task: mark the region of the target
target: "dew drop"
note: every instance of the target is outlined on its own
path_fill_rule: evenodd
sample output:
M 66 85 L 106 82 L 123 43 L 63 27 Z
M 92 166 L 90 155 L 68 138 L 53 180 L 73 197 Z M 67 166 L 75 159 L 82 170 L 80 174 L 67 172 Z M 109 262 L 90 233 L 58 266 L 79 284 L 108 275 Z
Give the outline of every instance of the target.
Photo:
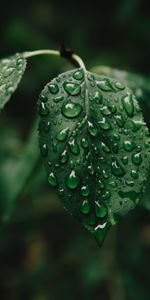
M 64 193 L 64 190 L 61 186 L 58 190 L 58 193 L 61 197 Z
M 58 93 L 59 90 L 58 85 L 57 85 L 53 83 L 52 83 L 48 85 L 48 88 L 51 93 L 54 94 Z
M 94 175 L 95 171 L 94 167 L 92 165 L 88 165 L 87 169 L 90 174 L 93 175 Z
M 128 157 L 126 156 L 122 157 L 121 159 L 124 165 L 127 165 L 128 163 Z
M 121 114 L 118 114 L 114 116 L 116 123 L 121 127 L 123 127 L 125 123 L 125 120 L 123 118 Z
M 115 84 L 114 84 L 116 88 L 120 90 L 124 90 L 125 88 L 125 86 L 120 82 L 115 82 Z
M 141 153 L 139 152 L 140 153 L 133 154 L 132 157 L 132 162 L 137 165 L 140 165 L 142 161 Z
M 76 155 L 79 154 L 80 150 L 78 145 L 74 138 L 72 139 L 68 142 L 69 148 L 69 149 L 72 153 Z
M 77 95 L 81 92 L 81 88 L 79 84 L 71 82 L 65 82 L 63 85 L 66 92 L 71 95 L 73 96 Z
M 76 189 L 78 186 L 80 182 L 80 181 L 76 174 L 74 170 L 72 170 L 70 174 L 68 176 L 66 180 L 66 185 L 67 183 L 68 188 L 72 189 Z
M 48 182 L 54 187 L 56 187 L 58 184 L 55 174 L 52 172 L 48 175 Z
M 107 106 L 103 106 L 100 110 L 103 115 L 107 115 L 106 116 L 111 114 L 111 113 Z
M 135 131 L 135 132 L 139 130 L 143 124 L 144 126 L 145 124 L 145 123 L 141 121 L 137 120 L 133 120 L 132 123 L 133 121 L 133 131 Z
M 61 153 L 60 158 L 61 159 L 59 159 L 62 164 L 64 164 L 68 161 L 68 157 L 67 150 L 65 150 Z
M 78 70 L 73 74 L 74 79 L 78 80 L 82 80 L 84 78 L 84 74 L 82 69 Z
M 40 101 L 39 108 L 39 115 L 42 116 L 47 116 L 49 114 L 49 110 L 46 105 L 45 103 L 41 102 Z
M 81 188 L 81 194 L 84 198 L 85 197 L 89 196 L 90 192 L 89 186 L 87 185 L 83 186 Z
M 134 109 L 133 96 L 128 93 L 123 99 L 122 97 L 122 103 L 125 110 L 128 116 L 132 117 L 134 112 Z
M 75 164 L 74 160 L 70 160 L 69 163 L 69 165 L 70 169 L 74 169 Z
M 103 189 L 104 187 L 104 183 L 100 180 L 98 180 L 98 185 L 100 189 Z
M 61 101 L 65 98 L 62 96 L 58 96 L 54 98 L 53 97 L 53 101 L 56 103 L 62 102 Z
M 138 179 L 138 172 L 135 170 L 131 170 L 131 176 L 136 179 L 137 177 Z
M 104 200 L 110 198 L 111 197 L 111 193 L 110 192 L 106 190 L 102 195 L 102 199 Z
M 45 96 L 41 94 L 39 97 L 40 101 L 46 103 L 48 100 L 49 99 Z
M 68 118 L 73 118 L 79 116 L 82 110 L 82 106 L 80 105 L 81 104 L 68 102 L 63 105 L 61 110 L 63 115 Z
M 93 95 L 93 100 L 98 104 L 102 103 L 102 95 L 100 91 L 96 91 L 94 97 Z
M 124 150 L 128 151 L 132 151 L 135 147 L 134 143 L 130 141 L 124 141 L 123 146 Z
M 105 179 L 109 178 L 109 174 L 108 174 L 107 170 L 103 169 L 102 172 L 102 174 Z
M 95 212 L 97 217 L 102 218 L 106 217 L 108 212 L 108 211 L 107 207 L 103 204 L 104 205 L 99 204 L 99 202 L 95 201 Z
M 80 209 L 83 214 L 88 214 L 90 210 L 90 208 L 88 200 L 84 200 L 81 205 L 81 208 Z
M 101 121 L 98 122 L 98 123 L 102 129 L 107 130 L 111 128 L 110 123 L 109 124 L 105 117 L 103 117 Z
M 106 152 L 106 153 L 110 153 L 110 149 L 109 148 L 105 143 L 101 142 L 101 146 L 102 150 Z
M 88 130 L 91 135 L 95 137 L 97 134 L 97 129 L 89 120 L 88 123 Z
M 112 162 L 111 168 L 112 172 L 115 176 L 123 176 L 125 173 L 124 169 L 123 169 L 119 163 L 115 160 Z
M 43 157 L 47 156 L 48 152 L 48 148 L 46 144 L 44 144 L 40 147 L 41 153 L 41 154 Z
M 58 141 L 63 141 L 67 138 L 68 134 L 68 127 L 64 129 L 57 133 L 56 138 Z
M 89 143 L 87 139 L 83 138 L 81 140 L 81 145 L 83 148 L 87 148 L 89 145 Z
M 98 88 L 104 91 L 113 91 L 112 86 L 111 87 L 110 83 L 108 79 L 103 79 L 105 80 L 97 81 L 97 84 Z

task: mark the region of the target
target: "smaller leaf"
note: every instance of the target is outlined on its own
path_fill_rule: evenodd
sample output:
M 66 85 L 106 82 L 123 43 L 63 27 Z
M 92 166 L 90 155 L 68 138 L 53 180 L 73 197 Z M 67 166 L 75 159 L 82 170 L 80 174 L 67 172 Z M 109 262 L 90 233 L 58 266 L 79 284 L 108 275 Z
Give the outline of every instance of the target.
M 14 55 L 0 60 L 0 110 L 2 110 L 2 109 L 9 100 L 12 94 L 13 94 L 17 87 L 24 73 L 26 66 L 26 59 L 22 56 L 23 55 L 18 53 Z

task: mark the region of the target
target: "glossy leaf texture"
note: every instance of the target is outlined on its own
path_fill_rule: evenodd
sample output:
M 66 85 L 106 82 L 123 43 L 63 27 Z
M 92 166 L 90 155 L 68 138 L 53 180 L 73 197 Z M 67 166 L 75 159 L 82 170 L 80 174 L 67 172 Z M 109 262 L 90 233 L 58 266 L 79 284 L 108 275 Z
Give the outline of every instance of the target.
M 149 132 L 144 122 L 141 110 L 133 93 L 122 83 L 117 80 L 102 75 L 98 75 L 80 69 L 76 69 L 60 75 L 45 86 L 39 97 L 38 106 L 38 111 L 40 116 L 39 133 L 39 142 L 41 153 L 50 185 L 55 188 L 65 208 L 95 236 L 100 245 L 103 241 L 106 234 L 111 225 L 116 223 L 120 218 L 125 215 L 137 205 L 143 192 L 149 166 Z
M 26 59 L 22 57 L 22 55 L 18 53 L 14 55 L 0 60 L 0 110 L 3 108 L 10 98 L 16 89 L 24 73 L 26 66 Z

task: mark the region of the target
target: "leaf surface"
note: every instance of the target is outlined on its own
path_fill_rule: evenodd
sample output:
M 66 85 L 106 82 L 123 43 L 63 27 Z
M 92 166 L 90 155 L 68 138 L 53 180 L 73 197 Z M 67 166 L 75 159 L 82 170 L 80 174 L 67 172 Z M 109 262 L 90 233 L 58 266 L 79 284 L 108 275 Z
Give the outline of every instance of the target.
M 149 166 L 149 157 L 148 130 L 144 122 L 141 110 L 132 91 L 119 81 L 102 75 L 97 75 L 80 69 L 76 69 L 62 74 L 47 84 L 39 96 L 38 107 L 38 111 L 40 116 L 39 133 L 39 142 L 41 151 L 49 182 L 56 190 L 65 208 L 79 221 L 89 230 L 93 233 L 100 244 L 102 243 L 107 232 L 111 225 L 116 223 L 120 218 L 125 215 L 137 205 L 144 190 L 144 184 L 147 178 L 147 173 Z

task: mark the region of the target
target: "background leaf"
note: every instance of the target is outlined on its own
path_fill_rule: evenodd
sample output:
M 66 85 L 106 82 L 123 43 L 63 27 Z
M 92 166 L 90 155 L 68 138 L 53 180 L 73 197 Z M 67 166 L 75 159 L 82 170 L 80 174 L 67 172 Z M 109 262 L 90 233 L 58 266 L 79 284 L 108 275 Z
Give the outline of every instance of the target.
M 49 183 L 56 188 L 64 205 L 68 211 L 95 235 L 100 244 L 102 242 L 109 227 L 117 221 L 120 217 L 125 215 L 136 206 L 139 201 L 141 192 L 143 192 L 149 166 L 149 156 L 148 131 L 143 120 L 141 110 L 132 92 L 119 81 L 108 77 L 87 72 L 81 69 L 77 69 L 62 74 L 50 82 L 44 89 L 39 97 L 38 110 L 41 117 L 40 126 L 40 146 L 41 152 L 46 169 Z
M 3 108 L 10 98 L 16 89 L 24 73 L 26 66 L 26 59 L 22 57 L 22 55 L 18 53 L 14 55 L 7 58 L 3 58 L 0 62 L 0 110 Z

